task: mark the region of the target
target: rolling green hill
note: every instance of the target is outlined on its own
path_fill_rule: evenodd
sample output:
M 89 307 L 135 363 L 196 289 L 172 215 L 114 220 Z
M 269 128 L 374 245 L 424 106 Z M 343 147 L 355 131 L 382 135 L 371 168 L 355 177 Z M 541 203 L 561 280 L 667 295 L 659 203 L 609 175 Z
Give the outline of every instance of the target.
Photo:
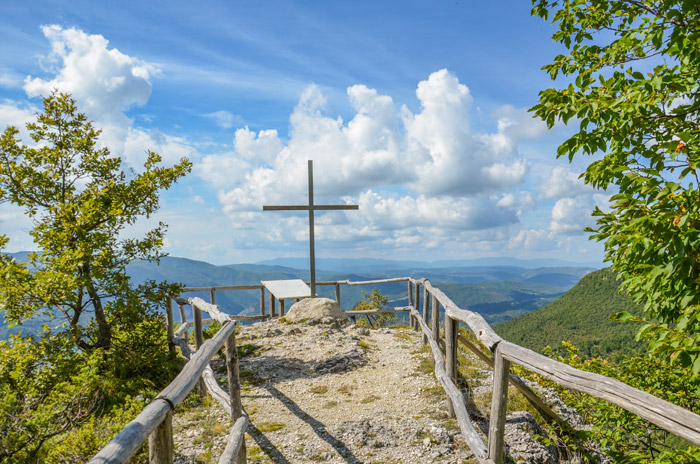
M 459 306 L 480 313 L 491 325 L 517 317 L 535 310 L 553 301 L 564 293 L 560 287 L 548 284 L 525 281 L 516 282 L 507 280 L 505 281 L 492 281 L 467 284 L 441 283 L 435 284 Z
M 627 311 L 634 314 L 641 314 L 641 307 L 632 302 L 628 295 L 618 293 L 619 282 L 613 272 L 608 268 L 591 273 L 584 277 L 576 286 L 559 298 L 548 305 L 520 317 L 495 326 L 494 329 L 505 339 L 539 352 L 549 345 L 552 349 L 563 353 L 562 341 L 569 341 L 581 349 L 580 354 L 585 357 L 605 356 L 615 359 L 623 354 L 631 354 L 644 349 L 644 344 L 633 339 L 638 326 L 632 323 L 616 322 L 608 319 L 611 314 L 621 311 Z

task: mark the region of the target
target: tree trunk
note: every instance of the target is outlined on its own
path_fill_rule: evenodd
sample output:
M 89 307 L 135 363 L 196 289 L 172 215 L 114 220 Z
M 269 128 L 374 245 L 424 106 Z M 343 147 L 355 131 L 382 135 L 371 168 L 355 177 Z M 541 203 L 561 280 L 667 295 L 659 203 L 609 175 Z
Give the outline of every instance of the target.
M 90 281 L 87 287 L 95 312 L 95 319 L 98 325 L 99 335 L 98 339 L 94 346 L 96 348 L 109 348 L 111 345 L 111 329 L 106 319 L 100 296 L 98 294 L 94 286 L 93 282 Z

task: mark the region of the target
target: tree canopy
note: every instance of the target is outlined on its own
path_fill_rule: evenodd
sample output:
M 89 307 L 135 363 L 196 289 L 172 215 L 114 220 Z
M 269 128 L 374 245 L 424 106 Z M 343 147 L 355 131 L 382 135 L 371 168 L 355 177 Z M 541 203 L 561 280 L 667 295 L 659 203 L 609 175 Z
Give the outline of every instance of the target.
M 699 91 L 700 75 L 700 10 L 696 1 L 646 0 L 533 0 L 532 14 L 551 20 L 558 28 L 552 38 L 568 50 L 544 68 L 554 80 L 567 82 L 560 88 L 551 88 L 540 92 L 539 103 L 531 109 L 551 127 L 558 121 L 577 124 L 579 130 L 559 147 L 557 156 L 570 158 L 591 155 L 592 159 L 583 176 L 586 183 L 613 192 L 608 210 L 596 209 L 597 226 L 591 230 L 595 239 L 604 241 L 607 259 L 622 276 L 624 288 L 633 299 L 645 305 L 644 319 L 624 313 L 619 318 L 643 322 L 637 337 L 649 339 L 650 350 L 683 367 L 696 376 L 700 375 L 700 198 L 698 170 L 700 161 Z
M 121 233 L 140 217 L 148 217 L 158 209 L 158 191 L 168 188 L 190 170 L 191 164 L 185 159 L 171 168 L 159 167 L 160 155 L 149 151 L 143 172 L 129 176 L 121 168 L 121 159 L 111 155 L 107 148 L 97 148 L 99 132 L 77 109 L 75 101 L 67 95 L 54 93 L 44 100 L 44 112 L 37 117 L 37 122 L 27 124 L 34 146 L 23 145 L 17 138 L 18 128 L 8 126 L 0 139 L 0 198 L 23 208 L 33 220 L 32 237 L 40 252 L 31 254 L 29 263 L 20 264 L 4 258 L 3 265 L 7 278 L 0 284 L 0 305 L 8 322 L 19 323 L 42 312 L 47 317 L 62 316 L 76 345 L 82 349 L 109 348 L 112 342 L 112 326 L 137 316 L 159 288 L 155 283 L 132 289 L 125 271 L 126 264 L 135 259 L 156 260 L 162 256 L 161 247 L 166 225 L 161 223 L 142 238 L 124 238 Z M 86 313 L 95 317 L 85 319 Z

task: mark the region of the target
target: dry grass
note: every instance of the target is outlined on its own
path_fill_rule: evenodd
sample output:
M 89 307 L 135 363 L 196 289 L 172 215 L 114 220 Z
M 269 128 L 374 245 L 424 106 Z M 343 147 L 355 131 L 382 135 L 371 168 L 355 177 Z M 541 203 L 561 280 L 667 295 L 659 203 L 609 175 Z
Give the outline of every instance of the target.
M 277 431 L 281 429 L 287 425 L 280 422 L 268 421 L 264 421 L 254 425 L 261 432 L 270 432 Z
M 323 394 L 327 393 L 329 389 L 327 385 L 319 385 L 312 387 L 310 390 L 311 393 L 318 394 Z

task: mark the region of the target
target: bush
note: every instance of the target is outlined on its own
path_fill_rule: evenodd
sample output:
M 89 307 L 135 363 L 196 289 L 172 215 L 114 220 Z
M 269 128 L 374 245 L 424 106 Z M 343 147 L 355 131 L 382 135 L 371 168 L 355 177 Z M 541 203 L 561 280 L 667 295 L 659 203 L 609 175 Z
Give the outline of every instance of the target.
M 576 409 L 585 421 L 593 426 L 590 431 L 578 431 L 573 446 L 584 450 L 583 442 L 590 441 L 600 444 L 604 452 L 617 462 L 640 463 L 651 463 L 700 462 L 700 450 L 681 439 L 626 410 L 586 394 L 567 389 L 538 375 L 532 374 L 537 381 L 546 387 L 554 388 L 565 402 Z M 604 358 L 582 359 L 578 354 L 578 349 L 569 343 L 563 342 L 568 354 L 556 358 L 575 368 L 615 378 L 627 384 L 696 413 L 700 412 L 700 382 L 692 379 L 683 371 L 668 368 L 663 362 L 648 355 L 625 357 L 618 363 L 613 363 Z M 518 374 L 531 375 L 520 369 L 515 369 Z

